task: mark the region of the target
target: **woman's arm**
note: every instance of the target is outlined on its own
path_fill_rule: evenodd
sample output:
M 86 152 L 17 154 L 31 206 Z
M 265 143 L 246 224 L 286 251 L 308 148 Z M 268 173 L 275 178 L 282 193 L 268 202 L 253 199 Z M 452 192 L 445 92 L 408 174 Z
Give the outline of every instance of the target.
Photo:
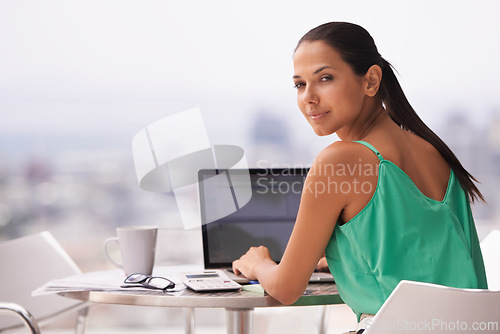
M 323 255 L 336 223 L 341 212 L 351 198 L 348 194 L 342 194 L 337 186 L 343 182 L 352 182 L 351 175 L 336 175 L 333 171 L 344 163 L 348 163 L 353 152 L 342 148 L 346 146 L 339 142 L 331 145 L 320 153 L 314 162 L 307 176 L 295 225 L 283 257 L 279 265 L 272 260 L 266 247 L 253 247 L 244 255 L 240 259 L 233 262 L 233 270 L 237 273 L 242 273 L 247 277 L 258 280 L 264 289 L 274 298 L 284 304 L 292 304 L 302 295 L 319 260 Z

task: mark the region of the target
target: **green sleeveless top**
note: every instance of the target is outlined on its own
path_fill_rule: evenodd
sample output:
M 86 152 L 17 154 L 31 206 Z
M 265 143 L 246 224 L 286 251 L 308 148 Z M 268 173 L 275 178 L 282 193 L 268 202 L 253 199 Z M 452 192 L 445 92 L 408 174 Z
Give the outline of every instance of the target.
M 362 313 L 375 314 L 401 279 L 433 283 L 460 288 L 487 288 L 484 265 L 468 197 L 451 170 L 448 185 L 443 201 L 439 201 L 426 197 L 400 168 L 388 160 L 384 160 L 380 153 L 369 143 L 358 141 L 372 150 L 380 159 L 379 165 L 377 187 L 370 201 L 354 218 L 342 225 L 337 224 L 325 252 L 329 268 L 335 279 L 339 293 L 344 301 L 359 317 Z

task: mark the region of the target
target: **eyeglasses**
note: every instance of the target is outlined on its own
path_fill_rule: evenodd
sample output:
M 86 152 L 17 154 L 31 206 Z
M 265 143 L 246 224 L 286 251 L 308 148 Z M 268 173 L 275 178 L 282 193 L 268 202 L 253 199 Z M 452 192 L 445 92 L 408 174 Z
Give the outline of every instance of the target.
M 123 282 L 129 285 L 122 285 L 121 288 L 131 288 L 140 286 L 151 289 L 164 290 L 171 289 L 175 287 L 175 283 L 166 278 L 157 276 L 155 277 L 148 275 L 139 273 L 135 273 L 128 276 Z

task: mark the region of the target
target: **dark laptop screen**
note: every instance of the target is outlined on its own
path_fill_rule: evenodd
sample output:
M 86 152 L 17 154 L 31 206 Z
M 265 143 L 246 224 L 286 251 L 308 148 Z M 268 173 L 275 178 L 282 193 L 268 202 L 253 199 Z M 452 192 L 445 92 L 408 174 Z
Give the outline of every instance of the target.
M 249 176 L 250 182 L 243 183 L 234 178 L 229 183 L 229 187 L 251 187 L 251 198 L 245 205 L 228 215 L 211 222 L 210 212 L 217 205 L 213 191 L 222 191 L 224 184 L 203 181 L 216 175 L 227 174 L 227 170 L 203 170 L 199 172 L 200 200 L 205 268 L 217 268 L 230 267 L 232 262 L 241 256 L 252 246 L 264 245 L 269 248 L 273 260 L 279 262 L 285 249 L 297 215 L 303 185 L 308 169 L 302 168 L 280 169 L 274 168 L 272 169 L 255 169 L 243 170 L 239 171 Z M 233 175 L 236 171 L 230 170 Z

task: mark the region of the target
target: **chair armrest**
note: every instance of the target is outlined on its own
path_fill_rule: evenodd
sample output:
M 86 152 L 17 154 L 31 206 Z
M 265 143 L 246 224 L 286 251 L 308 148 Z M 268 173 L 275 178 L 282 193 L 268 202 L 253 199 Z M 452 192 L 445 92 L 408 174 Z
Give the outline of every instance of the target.
M 29 328 L 32 334 L 40 334 L 40 331 L 37 323 L 33 316 L 24 308 L 18 304 L 5 302 L 0 302 L 0 310 L 5 310 L 10 311 L 15 313 L 23 319 L 26 324 Z

